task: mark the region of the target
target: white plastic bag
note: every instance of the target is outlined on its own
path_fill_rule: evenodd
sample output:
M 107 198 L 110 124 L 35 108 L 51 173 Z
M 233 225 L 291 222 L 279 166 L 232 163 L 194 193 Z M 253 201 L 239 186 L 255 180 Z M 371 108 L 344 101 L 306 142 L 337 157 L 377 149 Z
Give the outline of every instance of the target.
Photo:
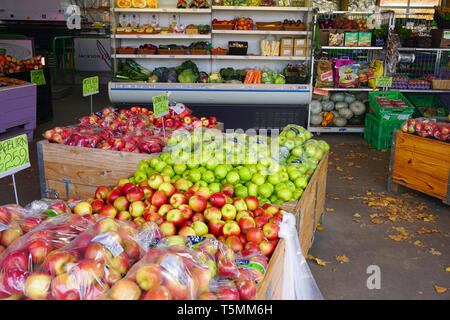
M 323 300 L 323 297 L 317 285 L 309 267 L 302 253 L 297 231 L 296 228 L 296 224 L 294 215 L 290 213 L 283 213 L 283 219 L 280 225 L 279 237 L 285 239 L 285 255 L 282 292 L 282 300 Z

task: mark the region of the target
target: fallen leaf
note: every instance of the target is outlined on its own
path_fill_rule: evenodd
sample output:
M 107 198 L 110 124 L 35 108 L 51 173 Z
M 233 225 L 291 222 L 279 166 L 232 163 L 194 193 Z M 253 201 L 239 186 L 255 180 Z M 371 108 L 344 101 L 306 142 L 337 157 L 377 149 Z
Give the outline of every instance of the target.
M 354 197 L 349 197 L 346 199 L 350 200 L 354 200 L 356 198 Z
M 370 196 L 371 194 L 372 196 L 372 192 L 366 192 L 366 195 Z
M 436 291 L 436 292 L 441 293 L 445 293 L 447 290 L 447 288 L 435 285 L 434 287 Z
M 422 241 L 416 240 L 414 243 L 414 245 L 422 247 L 425 246 L 420 242 Z
M 418 291 L 418 294 L 422 295 L 424 293 L 422 291 Z
M 325 262 L 322 260 L 318 258 L 315 259 L 315 260 L 318 265 L 322 266 L 326 266 L 326 262 Z
M 446 267 L 445 271 L 446 269 L 446 272 L 450 272 L 450 267 Z
M 327 213 L 328 212 L 331 212 L 336 211 L 332 208 L 326 208 Z
M 354 162 L 349 162 L 348 161 L 347 166 L 351 166 L 350 167 L 354 165 Z
M 330 160 L 328 164 L 331 165 L 334 163 L 331 161 Z
M 382 153 L 386 153 L 388 151 L 386 150 L 381 150 Z
M 336 200 L 340 200 L 340 198 L 339 197 L 335 197 L 332 199 Z
M 382 220 L 378 219 L 372 219 L 371 222 L 375 224 L 381 224 L 384 222 Z
M 340 159 L 338 158 L 334 158 L 335 161 L 340 161 Z
M 370 218 L 374 218 L 378 216 L 378 214 L 372 214 L 371 213 Z
M 440 256 L 441 254 L 441 252 L 436 250 L 433 248 L 431 248 L 429 252 L 434 255 Z
M 345 263 L 349 262 L 349 259 L 345 254 L 341 256 L 336 256 L 336 260 L 340 262 L 341 263 Z
M 422 234 L 426 233 L 441 232 L 438 230 L 434 229 L 430 229 L 423 227 L 420 230 L 416 231 L 417 233 Z
M 358 213 L 356 213 L 352 216 L 359 218 L 362 216 Z
M 396 241 L 400 241 L 405 238 L 404 237 L 404 236 L 400 234 L 396 235 L 389 235 L 389 239 L 390 238 Z
M 338 272 L 338 269 L 334 268 L 333 267 L 332 272 Z
M 336 170 L 342 172 L 343 170 L 340 166 L 336 166 Z
M 326 227 L 322 226 L 318 226 L 317 229 L 318 231 L 322 231 L 326 230 Z

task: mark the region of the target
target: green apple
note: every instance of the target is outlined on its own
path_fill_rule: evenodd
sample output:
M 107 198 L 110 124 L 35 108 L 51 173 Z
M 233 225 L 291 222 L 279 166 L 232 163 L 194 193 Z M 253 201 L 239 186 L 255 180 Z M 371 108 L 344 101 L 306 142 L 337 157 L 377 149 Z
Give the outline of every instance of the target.
M 233 170 L 227 173 L 226 180 L 228 184 L 235 185 L 240 182 L 240 177 L 238 172 L 234 170 Z
M 215 177 L 213 171 L 209 170 L 207 170 L 203 173 L 202 174 L 202 180 L 208 183 L 209 184 L 214 182 L 215 181 Z
M 200 180 L 198 181 L 196 181 L 195 184 L 196 186 L 203 187 L 208 187 L 208 183 L 204 181 Z
M 141 170 L 145 172 L 147 168 L 151 167 L 150 166 L 150 161 L 147 159 L 142 159 L 138 164 L 138 170 Z
M 274 186 L 275 191 L 279 191 L 278 190 L 287 188 L 287 186 L 285 182 L 281 182 L 283 183 L 280 183 Z
M 145 169 L 139 169 L 135 171 L 134 176 L 135 179 L 137 183 L 139 183 L 143 181 L 148 179 L 147 175 L 145 171 Z
M 202 175 L 199 169 L 191 169 L 189 173 L 189 180 L 190 180 L 195 183 L 196 182 L 201 180 L 202 176 Z
M 227 164 L 224 164 L 228 172 L 229 172 L 234 169 L 232 165 L 229 163 L 225 163 Z
M 275 186 L 276 185 L 280 183 L 281 183 L 280 175 L 278 173 L 274 173 L 274 174 L 269 175 L 267 179 L 269 183 L 270 183 Z
M 278 138 L 278 142 L 279 146 L 284 146 L 286 142 L 287 139 L 285 135 L 280 135 Z
M 199 166 L 199 162 L 193 157 L 191 157 L 187 162 L 186 164 L 189 169 L 191 169 L 198 168 Z
M 284 201 L 285 202 L 291 200 L 292 196 L 292 191 L 287 188 L 285 188 L 278 190 L 276 193 L 279 199 Z
M 174 175 L 171 179 L 170 183 L 174 184 L 179 178 L 180 178 L 182 177 L 178 175 Z
M 253 155 L 247 154 L 245 158 L 245 163 L 246 165 L 255 164 L 257 163 L 257 158 Z
M 269 199 L 270 201 L 270 203 L 276 203 L 274 202 L 278 200 L 278 199 L 277 195 L 275 193 L 271 195 Z
M 302 176 L 302 173 L 295 168 L 294 168 L 290 170 L 288 170 L 288 174 L 291 181 L 295 181 L 298 178 Z
M 250 171 L 252 175 L 252 176 L 259 171 L 257 169 L 256 163 L 254 164 L 250 164 L 246 165 L 246 166 Z
M 168 164 L 171 164 L 172 161 L 171 154 L 167 152 L 162 152 L 160 156 L 160 159 Z
M 291 150 L 291 155 L 296 156 L 294 157 L 298 157 L 302 155 L 303 153 L 303 148 L 301 146 L 297 146 Z
M 281 180 L 279 181 L 284 182 L 289 180 L 289 174 L 286 172 L 281 172 L 279 173 L 280 179 Z
M 161 173 L 166 174 L 170 177 L 172 178 L 175 174 L 174 170 L 173 169 L 170 165 L 166 165 L 163 169 Z
M 217 166 L 219 163 L 219 162 L 214 156 L 210 158 L 206 165 L 206 169 L 209 170 L 213 171 Z
M 187 165 L 184 163 L 176 163 L 178 164 L 174 164 L 173 169 L 175 173 L 180 175 L 187 170 Z
M 300 172 L 301 173 L 303 174 L 307 172 L 308 169 L 306 165 L 302 163 L 303 164 L 300 164 L 296 166 L 297 168 Z
M 225 178 L 228 172 L 227 167 L 223 164 L 219 164 L 214 170 L 215 177 L 220 180 Z
M 182 176 L 184 179 L 189 180 L 190 178 L 190 170 L 187 170 L 183 172 Z
M 288 189 L 292 191 L 293 192 L 296 188 L 296 184 L 295 186 L 294 182 L 290 181 L 286 181 L 285 183 Z
M 235 196 L 238 197 L 245 198 L 249 195 L 248 192 L 248 188 L 246 186 L 240 185 L 242 186 L 237 186 L 235 189 Z
M 243 181 L 250 181 L 252 177 L 252 174 L 249 168 L 245 167 L 241 167 L 238 172 L 239 172 L 240 180 Z
M 160 162 L 160 158 L 158 157 L 154 157 L 150 159 L 150 167 L 154 168 L 155 170 L 157 163 L 159 163 Z
M 303 136 L 298 135 L 294 140 L 295 143 L 297 147 L 303 146 L 302 145 L 305 140 Z
M 254 174 L 251 180 L 251 182 L 256 184 L 256 185 L 260 186 L 265 183 L 266 179 L 266 177 L 259 173 L 255 173 L 257 174 Z
M 158 173 L 161 173 L 163 170 L 167 165 L 165 162 L 161 161 L 160 161 L 156 164 L 155 169 Z
M 211 194 L 221 192 L 221 184 L 217 182 L 212 182 L 214 183 L 210 183 L 208 186 L 211 192 Z
M 303 189 L 295 189 L 295 191 L 294 191 L 292 196 L 294 200 L 299 200 L 301 197 L 303 193 Z
M 151 167 L 150 167 L 146 169 L 146 172 L 145 172 L 148 177 L 150 177 L 152 174 L 157 173 L 155 169 Z
M 269 198 L 272 194 L 274 192 L 274 188 L 272 184 L 268 183 L 264 183 L 258 187 L 258 193 L 264 198 Z
M 286 147 L 290 150 L 292 150 L 296 145 L 295 146 L 295 141 L 292 139 L 287 139 L 284 145 Z
M 135 177 L 133 177 L 135 176 L 131 177 L 127 180 L 130 180 L 128 181 L 134 184 L 137 184 Z
M 286 132 L 286 138 L 289 139 L 295 139 L 297 135 L 294 131 L 290 130 Z
M 308 183 L 306 178 L 303 176 L 301 176 L 296 179 L 295 179 L 294 183 L 297 188 L 304 189 L 306 188 Z
M 258 185 L 254 183 L 250 182 L 249 183 L 247 186 L 248 194 L 250 196 L 257 196 L 258 194 Z
M 204 167 L 202 166 L 201 166 L 197 169 L 202 173 L 200 174 L 202 174 L 208 170 Z

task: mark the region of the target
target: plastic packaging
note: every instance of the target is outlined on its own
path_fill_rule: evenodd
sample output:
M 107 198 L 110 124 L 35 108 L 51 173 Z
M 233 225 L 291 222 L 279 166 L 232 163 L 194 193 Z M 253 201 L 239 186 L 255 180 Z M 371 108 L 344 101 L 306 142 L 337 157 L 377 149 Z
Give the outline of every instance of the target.
M 323 300 L 323 297 L 317 285 L 309 267 L 302 253 L 296 227 L 295 217 L 290 213 L 284 213 L 282 223 L 281 221 L 279 236 L 285 240 L 285 257 L 283 275 L 282 300 Z

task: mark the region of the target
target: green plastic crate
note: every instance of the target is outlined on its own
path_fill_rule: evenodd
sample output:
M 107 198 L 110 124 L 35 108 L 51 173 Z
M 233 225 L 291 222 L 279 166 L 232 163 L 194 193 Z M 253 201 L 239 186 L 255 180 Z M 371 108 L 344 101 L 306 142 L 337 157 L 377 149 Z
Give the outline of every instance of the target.
M 389 121 L 394 121 L 406 120 L 410 118 L 414 112 L 414 105 L 401 93 L 397 91 L 388 92 L 382 91 L 384 92 L 369 92 L 369 104 L 370 108 L 377 117 L 384 120 Z M 376 99 L 378 97 L 384 97 L 388 99 L 400 99 L 404 101 L 410 108 L 382 108 Z
M 394 130 L 399 130 L 405 121 L 406 120 L 390 121 L 386 121 L 378 119 L 375 115 L 368 113 L 366 115 L 365 121 L 364 138 L 367 142 L 378 150 L 388 150 L 391 148 L 392 138 L 392 134 Z
M 447 107 L 442 103 L 436 95 L 432 94 L 415 94 L 413 95 L 408 95 L 408 100 L 414 105 L 415 109 L 414 114 L 413 113 L 414 118 L 422 117 L 429 118 L 444 117 L 448 116 L 449 112 Z M 422 107 L 433 107 L 438 109 L 437 116 L 431 116 L 425 117 L 422 111 L 419 108 Z

